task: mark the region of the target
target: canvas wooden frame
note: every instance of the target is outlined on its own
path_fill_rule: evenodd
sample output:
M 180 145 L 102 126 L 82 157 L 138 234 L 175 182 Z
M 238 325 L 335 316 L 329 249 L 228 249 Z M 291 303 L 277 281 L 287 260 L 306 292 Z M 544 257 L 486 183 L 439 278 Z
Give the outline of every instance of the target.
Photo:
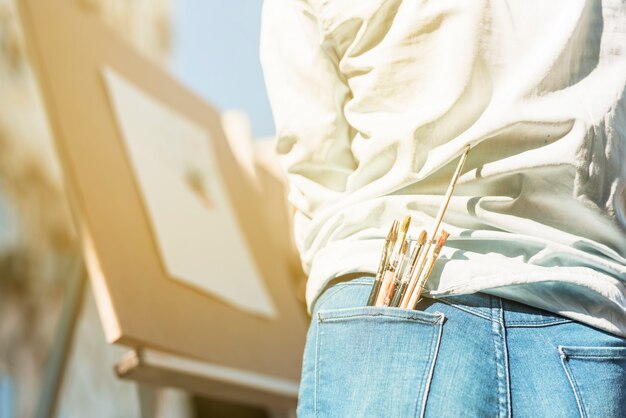
M 291 279 L 292 271 L 284 250 L 270 235 L 286 234 L 287 230 L 269 230 L 265 213 L 272 210 L 262 193 L 237 163 L 224 136 L 217 111 L 178 83 L 164 70 L 152 63 L 120 39 L 95 16 L 80 10 L 74 0 L 19 0 L 19 8 L 31 60 L 36 70 L 58 155 L 62 165 L 67 193 L 73 209 L 76 227 L 81 239 L 88 271 L 108 341 L 140 349 L 150 349 L 285 381 L 297 385 L 307 324 L 306 314 L 295 297 Z M 270 320 L 240 311 L 207 294 L 177 282 L 168 277 L 160 260 L 158 251 L 110 103 L 101 73 L 105 64 L 160 101 L 206 129 L 230 198 L 243 233 L 278 311 L 278 319 Z

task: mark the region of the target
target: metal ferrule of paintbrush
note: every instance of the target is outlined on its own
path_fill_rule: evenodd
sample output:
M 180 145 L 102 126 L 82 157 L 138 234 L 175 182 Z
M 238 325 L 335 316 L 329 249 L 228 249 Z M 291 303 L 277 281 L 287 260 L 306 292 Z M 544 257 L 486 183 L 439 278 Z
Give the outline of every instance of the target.
M 399 256 L 399 263 L 397 259 L 396 261 L 397 265 L 395 271 L 394 276 L 388 288 L 385 296 L 383 302 L 383 306 L 390 306 L 394 292 L 398 286 L 401 277 L 403 272 L 406 267 L 407 263 L 407 256 L 409 245 L 409 240 L 405 239 L 402 244 Z
M 392 300 L 389 306 L 395 307 L 399 307 L 407 287 L 412 274 L 416 266 L 418 258 L 426 240 L 427 234 L 425 230 L 422 230 L 418 238 L 409 260 L 404 270 L 401 275 L 401 279 L 397 289 L 396 289 Z
M 418 259 L 420 255 L 422 248 L 423 248 L 427 238 L 427 234 L 426 230 L 422 230 L 418 238 L 417 242 L 410 259 L 409 266 L 408 274 L 405 275 L 404 280 L 408 281 L 416 267 Z
M 407 234 L 410 224 L 411 218 L 410 216 L 406 216 L 402 223 L 394 249 L 388 266 L 383 275 L 383 277 L 379 292 L 375 304 L 377 306 L 383 306 L 383 303 L 387 294 L 388 289 L 394 277 L 394 273 L 397 269 L 399 261 L 401 260 L 400 255 L 403 243 Z
M 394 220 L 386 239 L 381 256 L 381 258 L 376 277 L 369 296 L 367 305 L 371 306 L 375 304 L 385 271 L 391 255 L 391 253 L 398 235 L 398 221 Z

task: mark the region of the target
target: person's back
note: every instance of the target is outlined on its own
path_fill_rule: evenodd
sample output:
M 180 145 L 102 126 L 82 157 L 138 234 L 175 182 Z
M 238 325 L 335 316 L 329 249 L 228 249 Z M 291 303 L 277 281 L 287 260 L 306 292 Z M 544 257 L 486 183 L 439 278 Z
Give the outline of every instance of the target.
M 307 300 L 315 315 L 311 332 L 332 335 L 329 319 L 349 308 L 369 318 L 369 314 L 416 316 L 430 324 L 439 324 L 433 309 L 445 316 L 434 357 L 420 360 L 433 366 L 429 373 L 398 380 L 389 377 L 390 387 L 411 390 L 411 379 L 426 383 L 416 410 L 445 416 L 436 401 L 457 369 L 468 379 L 479 379 L 477 370 L 449 359 L 458 350 L 475 363 L 481 360 L 454 338 L 455 319 L 470 325 L 477 317 L 488 322 L 474 325 L 477 347 L 488 346 L 499 359 L 486 369 L 503 378 L 494 380 L 493 401 L 483 400 L 504 415 L 522 403 L 557 414 L 550 406 L 572 407 L 584 414 L 626 412 L 626 341 L 626 128 L 626 11 L 622 1 L 487 2 L 483 1 L 304 1 L 266 0 L 261 55 L 277 129 L 277 149 L 289 177 L 291 201 L 296 208 L 296 238 L 308 277 Z M 375 274 L 383 242 L 393 218 L 413 217 L 412 238 L 432 223 L 460 153 L 468 143 L 473 147 L 443 223 L 451 235 L 424 294 L 437 300 L 417 314 L 396 308 L 360 308 L 365 279 L 341 281 L 346 273 Z M 300 411 L 341 416 L 327 399 L 337 387 L 315 371 L 318 397 L 303 396 Z M 397 348 L 388 344 L 360 354 L 351 373 L 367 374 L 368 354 L 397 353 Z M 352 343 L 333 335 L 333 355 L 343 346 L 348 354 L 368 326 L 358 331 L 346 325 L 341 333 L 354 333 Z M 533 404 L 518 386 L 526 379 L 540 392 L 553 391 Z M 585 387 L 599 369 L 613 391 L 598 397 L 608 386 Z M 418 341 L 406 341 L 416 353 L 429 349 L 417 330 Z M 309 389 L 306 354 L 302 393 Z M 591 358 L 600 359 L 598 367 L 586 369 Z M 385 367 L 373 382 L 393 373 Z M 328 288 L 350 287 L 354 290 L 329 292 Z M 382 405 L 379 396 L 363 405 Z M 319 367 L 317 356 L 308 362 L 309 367 Z M 535 339 L 546 341 L 538 354 Z M 377 410 L 361 409 L 365 416 Z M 460 311 L 471 315 L 457 319 Z M 403 328 L 400 335 L 414 335 Z M 603 333 L 580 323 L 610 332 Z

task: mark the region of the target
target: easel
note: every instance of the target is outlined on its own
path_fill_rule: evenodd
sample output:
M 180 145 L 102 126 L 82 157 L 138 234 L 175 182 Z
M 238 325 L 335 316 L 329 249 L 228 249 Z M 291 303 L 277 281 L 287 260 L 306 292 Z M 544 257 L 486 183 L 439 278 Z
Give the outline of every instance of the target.
M 64 174 L 65 183 L 82 246 L 84 263 L 91 283 L 107 340 L 133 349 L 116 367 L 117 376 L 142 383 L 139 392 L 144 416 L 155 416 L 154 387 L 165 386 L 179 387 L 201 395 L 258 406 L 289 415 L 295 406 L 302 353 L 308 320 L 294 293 L 292 253 L 280 241 L 288 241 L 287 225 L 268 225 L 275 208 L 268 207 L 268 196 L 275 196 L 274 190 L 264 194 L 243 172 L 224 137 L 218 113 L 120 40 L 95 17 L 81 13 L 70 0 L 19 0 L 18 5 L 30 56 L 37 74 Z M 193 121 L 208 133 L 224 184 L 246 241 L 278 311 L 277 320 L 264 319 L 233 308 L 208 295 L 175 282 L 164 271 L 120 136 L 120 132 L 100 73 L 104 65 L 109 66 L 159 101 Z M 85 275 L 78 275 L 70 286 L 57 340 L 52 351 L 39 409 L 39 417 L 52 416 L 59 384 L 83 293 Z M 266 237 L 284 234 L 285 240 Z

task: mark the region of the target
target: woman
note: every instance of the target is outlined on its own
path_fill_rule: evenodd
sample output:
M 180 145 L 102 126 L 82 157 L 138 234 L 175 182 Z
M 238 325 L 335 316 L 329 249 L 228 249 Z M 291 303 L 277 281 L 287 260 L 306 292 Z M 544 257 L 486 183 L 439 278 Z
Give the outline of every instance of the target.
M 300 416 L 622 416 L 626 415 L 626 147 L 626 14 L 622 1 L 521 1 L 265 0 L 260 54 L 277 130 L 277 150 L 289 178 L 290 200 L 296 209 L 294 232 L 308 278 L 307 299 L 312 319 L 305 352 L 298 412 Z M 451 234 L 416 309 L 365 306 L 387 232 L 394 219 L 413 216 L 408 236 L 415 240 L 422 229 L 429 229 L 465 145 L 473 146 L 442 225 Z

